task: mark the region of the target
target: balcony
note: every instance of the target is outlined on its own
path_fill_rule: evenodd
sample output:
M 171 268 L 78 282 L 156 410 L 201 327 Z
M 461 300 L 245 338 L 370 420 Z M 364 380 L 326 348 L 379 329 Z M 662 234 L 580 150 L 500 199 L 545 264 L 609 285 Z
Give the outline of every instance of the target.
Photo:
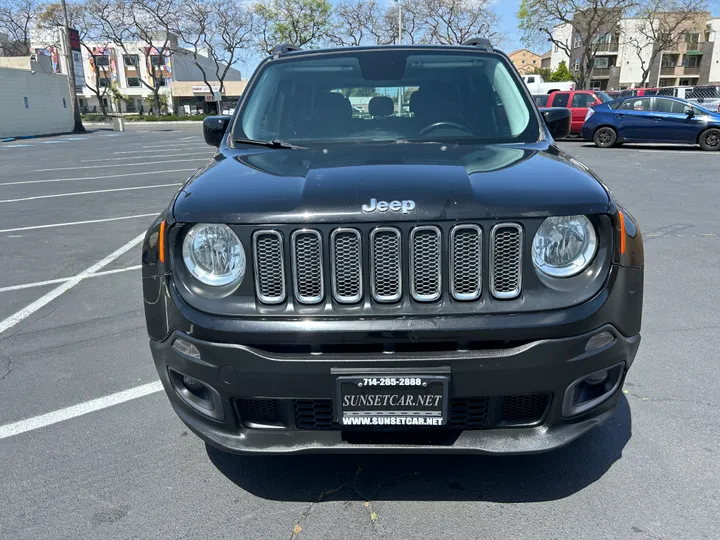
M 610 42 L 608 43 L 602 43 L 598 44 L 597 49 L 598 53 L 604 52 L 617 53 L 619 49 L 619 42 Z
M 698 75 L 699 77 L 700 70 L 700 66 L 689 66 L 683 68 L 683 75 Z
M 610 67 L 606 68 L 593 68 L 591 75 L 592 78 L 608 78 L 610 75 Z
M 676 75 L 676 67 L 674 66 L 662 66 L 660 70 L 660 75 L 663 76 L 672 76 Z

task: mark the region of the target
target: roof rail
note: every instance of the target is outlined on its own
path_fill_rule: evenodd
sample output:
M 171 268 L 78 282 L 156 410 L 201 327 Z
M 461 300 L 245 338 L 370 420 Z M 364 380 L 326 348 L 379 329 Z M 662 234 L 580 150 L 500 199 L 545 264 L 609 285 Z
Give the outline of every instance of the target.
M 279 55 L 287 53 L 301 50 L 301 48 L 292 44 L 284 43 L 276 46 L 273 50 L 273 57 L 277 58 Z
M 480 37 L 473 37 L 464 41 L 461 45 L 477 47 L 483 49 L 488 52 L 493 52 L 493 48 L 491 43 L 489 39 Z

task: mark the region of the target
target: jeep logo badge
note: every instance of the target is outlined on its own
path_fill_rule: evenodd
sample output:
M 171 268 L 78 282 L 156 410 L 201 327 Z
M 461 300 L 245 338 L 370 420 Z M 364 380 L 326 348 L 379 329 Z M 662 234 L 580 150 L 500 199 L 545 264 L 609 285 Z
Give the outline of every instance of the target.
M 416 205 L 413 200 L 393 201 L 378 201 L 374 198 L 371 198 L 370 203 L 362 206 L 362 211 L 368 213 L 377 211 L 380 212 L 385 212 L 389 210 L 393 212 L 398 212 L 402 211 L 403 214 L 407 214 L 415 209 Z

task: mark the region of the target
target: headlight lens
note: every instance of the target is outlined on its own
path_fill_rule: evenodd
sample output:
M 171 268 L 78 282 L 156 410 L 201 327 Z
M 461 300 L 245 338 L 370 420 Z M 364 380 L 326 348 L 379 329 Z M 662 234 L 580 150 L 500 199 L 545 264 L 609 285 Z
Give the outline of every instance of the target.
M 217 287 L 240 283 L 244 276 L 246 268 L 246 256 L 240 240 L 230 228 L 223 224 L 197 224 L 190 229 L 184 238 L 182 250 L 184 263 L 191 274 L 199 281 L 208 286 Z
M 569 277 L 579 274 L 589 266 L 595 256 L 598 244 L 596 231 L 592 223 L 584 216 L 549 217 L 541 225 L 535 235 L 532 247 L 532 257 L 534 265 L 541 271 L 549 276 L 561 278 Z

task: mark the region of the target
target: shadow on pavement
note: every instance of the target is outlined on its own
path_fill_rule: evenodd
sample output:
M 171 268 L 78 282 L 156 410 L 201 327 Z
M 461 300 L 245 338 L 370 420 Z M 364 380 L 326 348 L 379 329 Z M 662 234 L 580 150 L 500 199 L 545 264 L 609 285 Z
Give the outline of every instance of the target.
M 219 471 L 243 490 L 262 498 L 283 501 L 382 500 L 531 502 L 561 499 L 579 491 L 601 478 L 622 455 L 623 449 L 631 437 L 631 415 L 628 403 L 623 395 L 613 417 L 569 446 L 544 454 L 514 456 L 389 454 L 385 455 L 354 455 L 240 456 L 227 454 L 207 445 L 208 456 Z

